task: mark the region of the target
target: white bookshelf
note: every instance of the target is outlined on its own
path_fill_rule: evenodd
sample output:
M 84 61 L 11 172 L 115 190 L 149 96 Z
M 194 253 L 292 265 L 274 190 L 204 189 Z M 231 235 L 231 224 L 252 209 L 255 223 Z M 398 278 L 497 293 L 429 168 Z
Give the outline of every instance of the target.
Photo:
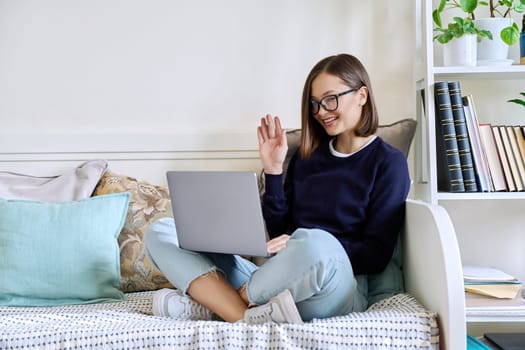
M 497 192 L 451 193 L 439 192 L 437 188 L 437 174 L 434 93 L 433 86 L 436 81 L 460 81 L 463 96 L 471 93 L 474 96 L 480 122 L 495 124 L 516 124 L 525 125 L 525 109 L 521 110 L 522 116 L 510 111 L 506 100 L 517 96 L 516 86 L 521 86 L 521 91 L 525 91 L 525 65 L 461 67 L 445 67 L 439 65 L 441 44 L 433 43 L 432 9 L 437 6 L 438 0 L 416 0 L 416 61 L 414 73 L 417 105 L 416 110 L 418 129 L 416 136 L 414 190 L 415 197 L 444 207 L 452 219 L 463 263 L 495 266 L 511 274 L 525 282 L 525 192 Z M 471 310 L 465 313 L 467 324 L 482 324 L 489 331 L 492 323 L 513 324 L 525 330 L 525 315 L 522 311 L 509 309 L 489 313 L 482 310 Z

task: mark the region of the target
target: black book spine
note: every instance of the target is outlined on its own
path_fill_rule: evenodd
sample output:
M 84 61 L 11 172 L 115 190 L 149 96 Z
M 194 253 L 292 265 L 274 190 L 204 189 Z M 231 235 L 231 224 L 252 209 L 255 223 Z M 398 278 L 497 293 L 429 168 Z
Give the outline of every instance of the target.
M 465 192 L 461 167 L 459 152 L 457 142 L 449 90 L 447 81 L 443 82 L 435 82 L 434 87 L 436 118 L 437 143 L 436 147 L 437 151 L 438 171 L 438 190 L 449 192 Z
M 454 125 L 456 133 L 456 137 L 458 148 L 465 191 L 470 192 L 477 192 L 478 190 L 470 142 L 464 111 L 461 92 L 460 83 L 457 81 L 453 81 L 448 83 L 452 112 L 454 120 Z

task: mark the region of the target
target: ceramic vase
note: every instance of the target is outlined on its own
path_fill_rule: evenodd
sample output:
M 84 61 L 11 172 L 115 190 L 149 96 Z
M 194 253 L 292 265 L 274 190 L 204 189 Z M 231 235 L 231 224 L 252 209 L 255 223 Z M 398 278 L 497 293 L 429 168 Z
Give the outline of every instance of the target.
M 508 18 L 483 18 L 481 19 L 476 19 L 475 22 L 476 27 L 480 29 L 489 30 L 493 36 L 492 40 L 484 37 L 478 44 L 477 53 L 478 65 L 492 64 L 496 62 L 503 62 L 507 61 L 509 52 L 509 46 L 502 41 L 500 35 L 502 29 L 511 25 L 512 25 L 512 19 Z
M 459 38 L 456 38 L 447 43 L 443 47 L 443 64 L 446 66 L 476 66 L 477 60 L 477 36 L 474 34 L 466 34 Z

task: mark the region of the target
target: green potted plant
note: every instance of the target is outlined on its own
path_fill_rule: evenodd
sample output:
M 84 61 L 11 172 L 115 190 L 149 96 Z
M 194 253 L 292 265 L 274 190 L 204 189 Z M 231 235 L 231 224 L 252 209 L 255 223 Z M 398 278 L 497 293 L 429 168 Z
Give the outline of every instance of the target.
M 474 11 L 478 5 L 478 0 L 440 0 L 438 7 L 432 12 L 433 21 L 436 26 L 433 31 L 437 34 L 432 39 L 444 45 L 443 52 L 444 65 L 476 65 L 476 60 L 477 56 L 476 51 L 477 46 L 476 42 L 484 37 L 492 38 L 492 34 L 486 30 L 479 29 L 474 22 Z M 442 19 L 442 14 L 450 9 L 464 13 L 462 16 L 454 16 L 451 22 L 444 26 Z
M 491 0 L 487 1 L 479 1 L 479 10 L 485 9 L 484 13 L 486 17 L 475 19 L 476 26 L 482 29 L 490 31 L 493 34 L 494 40 L 481 40 L 478 44 L 478 61 L 489 64 L 497 62 L 508 64 L 513 63 L 508 58 L 509 47 L 515 44 L 519 41 L 520 33 L 517 23 L 513 21 L 512 14 L 522 14 L 525 10 L 525 0 Z

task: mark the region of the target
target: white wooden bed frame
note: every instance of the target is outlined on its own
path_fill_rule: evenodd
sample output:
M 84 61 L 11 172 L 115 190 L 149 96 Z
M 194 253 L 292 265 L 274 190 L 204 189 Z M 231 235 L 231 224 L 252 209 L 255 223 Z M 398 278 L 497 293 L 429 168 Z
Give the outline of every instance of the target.
M 224 132 L 220 134 L 192 135 L 57 135 L 52 137 L 35 135 L 3 135 L 0 139 L 0 170 L 43 176 L 58 174 L 89 159 L 107 159 L 111 171 L 146 180 L 164 186 L 166 169 L 219 169 L 259 171 L 260 167 L 255 134 Z M 441 349 L 466 349 L 466 338 L 465 307 L 460 256 L 453 226 L 445 208 L 410 199 L 407 203 L 406 228 L 404 232 L 404 264 L 406 290 L 414 296 L 429 310 L 438 313 Z

